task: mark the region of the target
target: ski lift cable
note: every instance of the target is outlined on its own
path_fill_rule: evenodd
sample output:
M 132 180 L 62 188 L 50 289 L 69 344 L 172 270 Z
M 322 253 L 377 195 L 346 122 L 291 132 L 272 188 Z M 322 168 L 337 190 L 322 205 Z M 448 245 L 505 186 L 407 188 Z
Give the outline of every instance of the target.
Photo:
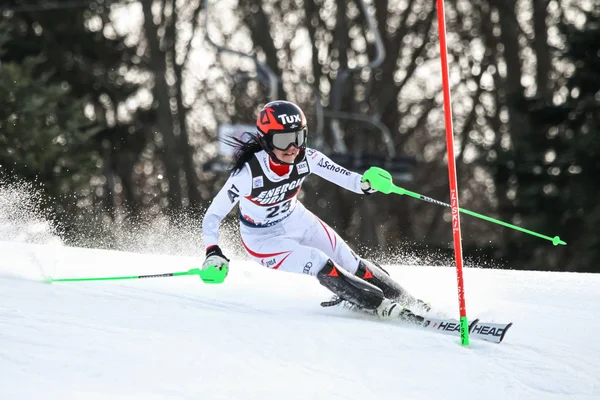
M 205 16 L 205 31 L 206 29 L 205 37 L 208 42 L 220 52 L 222 52 L 234 54 L 244 58 L 248 58 L 252 60 L 258 70 L 267 76 L 268 80 L 268 97 L 269 101 L 273 101 L 277 99 L 278 85 L 278 77 L 269 66 L 259 61 L 257 57 L 232 49 L 220 45 L 216 43 L 210 38 L 209 31 L 209 0 L 204 0 Z
M 374 35 L 376 51 L 375 58 L 369 62 L 366 66 L 361 67 L 347 68 L 340 71 L 334 83 L 333 94 L 333 108 L 335 112 L 339 112 L 341 108 L 342 94 L 342 89 L 345 82 L 351 73 L 367 69 L 373 69 L 379 67 L 384 61 L 386 57 L 385 47 L 381 35 L 374 19 L 368 10 L 364 0 L 357 0 L 360 5 L 369 29 Z M 395 151 L 391 134 L 389 130 L 380 120 L 379 116 L 372 117 L 367 119 L 359 118 L 362 114 L 354 113 L 349 113 L 347 119 L 362 120 L 367 120 L 380 129 L 383 137 L 384 144 L 386 145 L 389 156 L 395 156 Z M 334 118 L 331 122 L 335 145 L 337 151 L 346 152 L 347 150 L 343 140 L 338 118 Z M 349 116 L 357 116 L 356 118 Z

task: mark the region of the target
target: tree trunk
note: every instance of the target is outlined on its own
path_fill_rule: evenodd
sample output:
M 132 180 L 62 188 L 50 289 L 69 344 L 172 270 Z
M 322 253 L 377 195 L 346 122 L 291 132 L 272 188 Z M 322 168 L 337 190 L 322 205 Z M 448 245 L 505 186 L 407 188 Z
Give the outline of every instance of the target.
M 180 181 L 180 166 L 179 162 L 180 156 L 178 152 L 179 147 L 173 131 L 173 117 L 171 113 L 169 101 L 170 99 L 170 89 L 166 79 L 167 68 L 165 54 L 160 48 L 157 26 L 153 23 L 152 2 L 142 2 L 142 6 L 144 15 L 144 27 L 150 51 L 149 65 L 154 75 L 154 89 L 153 93 L 154 99 L 157 104 L 157 124 L 158 130 L 162 137 L 163 143 L 162 156 L 165 167 L 167 181 L 169 185 L 167 196 L 168 202 L 168 215 L 175 216 L 181 211 L 182 203 L 182 195 Z
M 550 57 L 548 43 L 548 37 L 546 21 L 548 1 L 546 0 L 533 0 L 533 21 L 535 38 L 534 41 L 533 46 L 536 55 L 537 95 L 538 98 L 547 99 L 549 96 L 550 85 L 549 87 L 549 79 Z
M 266 60 L 266 64 L 280 79 L 283 74 L 278 64 L 277 50 L 272 37 L 269 31 L 269 21 L 262 8 L 262 1 L 256 0 L 249 0 L 244 15 L 244 19 L 246 23 L 251 29 L 251 39 L 256 46 L 260 46 L 265 54 Z M 278 98 L 284 92 L 281 78 L 278 84 L 276 97 Z

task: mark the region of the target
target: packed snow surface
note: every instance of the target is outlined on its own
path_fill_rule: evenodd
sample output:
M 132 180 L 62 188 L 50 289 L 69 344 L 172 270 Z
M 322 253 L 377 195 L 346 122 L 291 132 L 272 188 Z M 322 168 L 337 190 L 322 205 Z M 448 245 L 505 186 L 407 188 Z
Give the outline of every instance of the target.
M 600 276 L 588 274 L 513 271 L 468 268 L 464 270 L 468 316 L 486 321 L 515 323 L 501 344 L 473 341 L 468 349 L 460 345 L 459 339 L 404 324 L 383 322 L 339 308 L 321 308 L 318 304 L 330 295 L 314 278 L 273 271 L 244 260 L 233 260 L 227 281 L 220 285 L 207 285 L 194 276 L 116 281 L 45 284 L 48 274 L 56 278 L 147 274 L 182 271 L 200 266 L 202 258 L 152 255 L 66 247 L 58 243 L 30 244 L 8 239 L 0 243 L 0 399 L 112 399 L 279 399 L 600 399 Z M 456 274 L 453 268 L 390 265 L 390 273 L 410 291 L 433 304 L 435 315 L 457 318 Z

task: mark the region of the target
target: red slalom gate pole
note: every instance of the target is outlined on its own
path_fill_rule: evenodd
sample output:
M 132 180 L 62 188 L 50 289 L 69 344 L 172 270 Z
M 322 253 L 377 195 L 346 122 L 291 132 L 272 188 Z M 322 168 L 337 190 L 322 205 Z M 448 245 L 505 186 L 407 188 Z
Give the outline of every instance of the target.
M 458 289 L 460 320 L 460 331 L 461 343 L 464 347 L 469 345 L 469 332 L 465 300 L 464 295 L 463 262 L 459 210 L 456 167 L 454 151 L 454 143 L 452 117 L 451 100 L 449 82 L 449 74 L 447 52 L 444 0 L 437 0 L 437 9 L 442 75 L 444 103 L 446 136 L 448 157 L 448 166 L 450 189 L 450 199 L 454 247 L 456 266 Z

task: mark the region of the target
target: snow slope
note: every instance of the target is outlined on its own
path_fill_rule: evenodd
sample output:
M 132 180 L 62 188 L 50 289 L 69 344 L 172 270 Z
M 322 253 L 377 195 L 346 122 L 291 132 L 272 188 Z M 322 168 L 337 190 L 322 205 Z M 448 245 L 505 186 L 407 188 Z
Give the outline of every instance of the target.
M 64 247 L 58 243 L 38 245 L 6 241 L 0 242 L 0 399 L 363 399 L 600 399 L 600 275 L 467 269 L 465 275 L 468 315 L 490 321 L 515 322 L 502 344 L 473 341 L 469 349 L 461 347 L 458 339 L 406 325 L 385 323 L 341 309 L 323 309 L 318 304 L 330 295 L 312 278 L 268 270 L 246 261 L 233 261 L 228 279 L 221 285 L 206 285 L 193 276 L 126 281 L 47 284 L 40 282 L 46 273 L 58 277 L 121 275 L 182 271 L 199 266 L 201 258 L 148 255 Z M 430 301 L 439 312 L 456 317 L 455 271 L 451 268 L 389 266 L 392 274 L 415 294 Z

